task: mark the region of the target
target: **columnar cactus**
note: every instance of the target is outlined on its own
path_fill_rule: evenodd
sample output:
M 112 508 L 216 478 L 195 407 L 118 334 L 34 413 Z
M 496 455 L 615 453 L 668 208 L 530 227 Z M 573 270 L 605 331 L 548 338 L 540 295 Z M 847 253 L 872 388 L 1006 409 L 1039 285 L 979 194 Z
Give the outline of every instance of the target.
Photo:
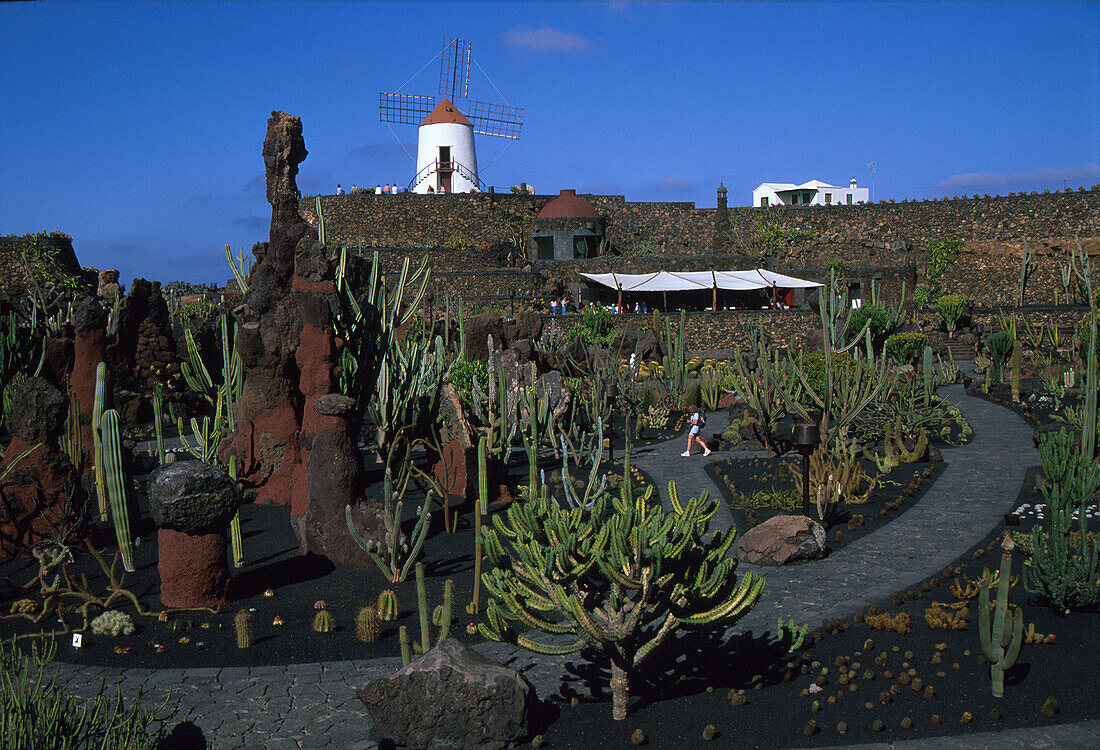
M 381 620 L 386 621 L 392 621 L 397 619 L 398 613 L 398 600 L 395 590 L 388 589 L 381 592 L 377 599 L 376 606 Z
M 1019 402 L 1021 398 L 1021 373 L 1022 345 L 1018 338 L 1013 345 L 1011 360 L 1011 388 L 1012 398 L 1014 402 Z
M 1003 550 L 993 624 L 990 628 L 990 611 L 989 592 L 993 581 L 988 581 L 982 586 L 979 598 L 979 635 L 983 652 L 991 664 L 992 676 L 992 693 L 994 697 L 1004 697 L 1004 671 L 1015 664 L 1021 647 L 1023 628 L 1023 610 L 1018 607 L 1012 612 L 1007 611 L 1011 574 L 1013 541 L 1010 533 L 1006 532 L 1002 546 Z
M 738 582 L 734 574 L 737 559 L 727 556 L 736 532 L 709 531 L 709 522 L 719 506 L 705 495 L 681 504 L 674 483 L 670 483 L 671 512 L 664 512 L 659 502 L 651 504 L 653 487 L 636 493 L 627 471 L 619 496 L 599 492 L 591 509 L 562 507 L 544 492 L 495 516 L 493 528 L 482 528 L 485 551 L 494 568 L 482 575 L 489 597 L 486 622 L 478 626 L 483 636 L 492 640 L 510 642 L 537 653 L 565 655 L 592 646 L 610 656 L 614 719 L 626 717 L 630 674 L 679 627 L 716 627 L 730 624 L 751 609 L 763 591 L 764 580 L 750 574 Z M 533 629 L 570 640 L 549 643 L 518 633 L 519 629 Z
M 108 518 L 108 503 L 106 485 L 106 478 L 103 462 L 103 446 L 101 432 L 101 424 L 106 394 L 106 362 L 100 362 L 97 367 L 96 374 L 96 382 L 92 416 L 92 427 L 93 441 L 95 486 L 101 522 L 106 522 Z
M 129 522 L 129 508 L 126 490 L 126 480 L 123 468 L 118 414 L 113 408 L 104 412 L 102 416 L 102 425 L 103 461 L 110 506 L 110 512 L 125 571 L 132 573 L 135 569 L 133 559 L 132 543 Z

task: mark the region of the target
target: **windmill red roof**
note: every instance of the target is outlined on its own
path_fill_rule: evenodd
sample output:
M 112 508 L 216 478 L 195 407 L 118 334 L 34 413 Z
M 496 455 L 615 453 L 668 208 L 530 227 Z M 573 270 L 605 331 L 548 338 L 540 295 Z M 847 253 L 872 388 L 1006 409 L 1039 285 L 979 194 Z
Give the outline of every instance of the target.
M 585 200 L 577 196 L 575 190 L 569 189 L 562 189 L 559 196 L 545 205 L 538 214 L 538 218 L 576 218 L 599 217 L 596 209 Z
M 448 123 L 458 124 L 472 126 L 468 119 L 444 96 L 432 111 L 420 124 L 422 126 L 431 124 Z

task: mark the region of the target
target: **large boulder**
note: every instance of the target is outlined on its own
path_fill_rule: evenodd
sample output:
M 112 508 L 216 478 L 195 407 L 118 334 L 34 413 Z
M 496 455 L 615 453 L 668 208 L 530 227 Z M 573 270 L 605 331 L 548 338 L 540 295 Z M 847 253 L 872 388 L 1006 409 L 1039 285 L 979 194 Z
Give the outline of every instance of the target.
M 818 522 L 803 515 L 777 515 L 754 527 L 739 538 L 737 545 L 737 557 L 740 561 L 762 565 L 782 565 L 799 560 L 821 558 L 825 553 L 825 528 Z
M 151 516 L 158 527 L 169 528 L 185 534 L 196 535 L 211 533 L 223 533 L 244 499 L 239 484 L 222 469 L 197 461 L 180 461 L 158 467 L 151 476 L 148 491 Z
M 446 639 L 433 649 L 394 674 L 373 680 L 356 692 L 372 717 L 377 736 L 410 748 L 456 749 L 471 748 L 504 748 L 528 735 L 528 719 L 535 700 L 533 689 L 518 672 L 488 659 L 453 639 Z
M 11 434 L 29 445 L 45 442 L 57 437 L 62 430 L 66 416 L 67 400 L 63 393 L 43 377 L 31 377 L 15 389 L 7 422 L 7 428 Z
M 620 327 L 620 331 L 612 343 L 612 348 L 620 358 L 628 358 L 633 354 L 637 354 L 637 358 L 641 361 L 647 361 L 659 358 L 661 353 L 659 343 L 653 332 L 632 324 Z

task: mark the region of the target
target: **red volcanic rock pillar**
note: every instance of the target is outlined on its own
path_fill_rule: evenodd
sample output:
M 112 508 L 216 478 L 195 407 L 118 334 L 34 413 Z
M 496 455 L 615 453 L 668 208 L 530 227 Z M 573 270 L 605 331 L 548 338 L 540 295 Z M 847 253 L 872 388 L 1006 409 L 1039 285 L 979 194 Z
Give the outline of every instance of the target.
M 227 593 L 230 576 L 227 560 L 227 541 L 224 532 L 195 535 L 191 535 L 168 528 L 160 528 L 158 532 L 158 570 L 161 581 L 161 599 L 165 607 L 181 608 L 222 606 L 228 602 Z
M 97 365 L 105 358 L 105 349 L 107 314 L 96 297 L 86 296 L 78 307 L 74 316 L 74 361 L 68 387 L 72 396 L 78 400 L 82 426 L 82 441 L 87 458 L 86 467 L 91 471 L 94 467 L 93 442 L 91 421 L 94 404 Z

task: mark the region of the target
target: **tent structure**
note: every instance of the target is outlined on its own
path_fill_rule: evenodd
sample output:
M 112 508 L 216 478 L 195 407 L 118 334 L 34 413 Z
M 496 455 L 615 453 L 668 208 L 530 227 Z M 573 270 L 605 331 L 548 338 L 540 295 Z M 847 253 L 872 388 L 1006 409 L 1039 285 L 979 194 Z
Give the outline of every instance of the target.
M 675 272 L 661 271 L 645 274 L 617 274 L 613 272 L 601 274 L 579 273 L 584 277 L 593 282 L 618 291 L 620 306 L 622 292 L 712 291 L 712 308 L 717 309 L 717 290 L 744 291 L 771 289 L 774 299 L 778 289 L 804 289 L 821 287 L 823 284 L 769 271 L 764 268 L 740 271 L 712 271 Z

